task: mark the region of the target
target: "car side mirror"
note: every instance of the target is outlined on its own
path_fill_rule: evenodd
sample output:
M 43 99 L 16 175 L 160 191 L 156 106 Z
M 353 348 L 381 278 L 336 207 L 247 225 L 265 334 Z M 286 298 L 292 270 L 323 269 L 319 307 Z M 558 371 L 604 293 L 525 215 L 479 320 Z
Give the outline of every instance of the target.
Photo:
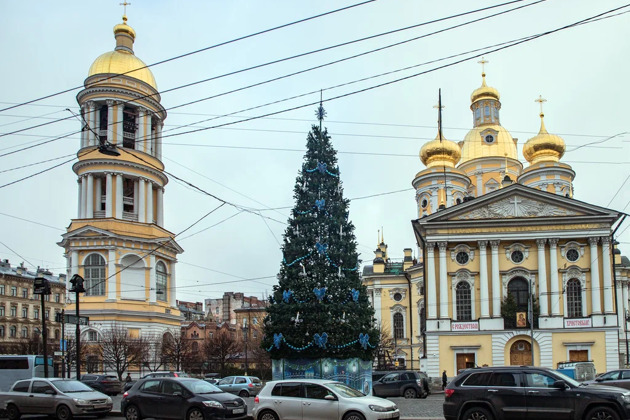
M 553 387 L 555 388 L 562 389 L 566 389 L 567 387 L 567 385 L 565 381 L 563 380 L 557 380 L 553 383 Z
M 596 382 L 601 382 L 605 380 L 605 378 L 600 377 L 598 377 L 596 378 L 595 379 Z
M 326 400 L 332 401 L 336 401 L 336 398 L 332 395 L 327 395 L 323 398 Z

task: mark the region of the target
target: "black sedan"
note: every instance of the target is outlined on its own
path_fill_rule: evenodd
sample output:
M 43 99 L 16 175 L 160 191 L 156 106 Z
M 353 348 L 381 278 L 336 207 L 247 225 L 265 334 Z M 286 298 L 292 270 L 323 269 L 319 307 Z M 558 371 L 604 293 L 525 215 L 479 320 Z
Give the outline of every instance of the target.
M 140 420 L 144 418 L 176 419 L 183 420 L 206 420 L 223 419 L 238 420 L 247 418 L 247 407 L 243 399 L 230 393 L 223 392 L 217 387 L 202 380 L 191 378 L 163 377 L 159 378 L 148 378 L 137 381 L 131 389 L 123 394 L 123 398 L 121 402 L 121 411 L 127 420 Z

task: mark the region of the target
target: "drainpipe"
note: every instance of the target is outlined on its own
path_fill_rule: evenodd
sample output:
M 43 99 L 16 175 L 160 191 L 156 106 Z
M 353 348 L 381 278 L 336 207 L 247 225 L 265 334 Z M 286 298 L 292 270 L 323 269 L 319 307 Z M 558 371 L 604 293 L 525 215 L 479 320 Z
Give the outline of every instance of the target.
M 423 293 L 424 301 L 424 318 L 426 324 L 427 316 L 427 300 L 426 296 L 427 286 L 426 258 L 427 254 L 426 249 L 426 243 L 422 237 L 422 236 L 418 235 L 418 237 L 422 243 L 422 257 L 423 272 L 424 294 Z M 427 354 L 426 337 L 426 332 L 422 330 L 422 325 L 420 325 L 422 340 L 423 352 L 423 356 L 425 359 Z
M 413 308 L 411 292 L 412 292 L 412 287 L 409 273 L 405 271 L 404 274 L 408 284 L 409 289 L 408 298 L 409 302 L 410 314 L 409 321 L 411 334 L 410 335 L 410 341 L 411 365 L 411 370 L 413 370 L 413 364 L 414 360 L 413 349 Z

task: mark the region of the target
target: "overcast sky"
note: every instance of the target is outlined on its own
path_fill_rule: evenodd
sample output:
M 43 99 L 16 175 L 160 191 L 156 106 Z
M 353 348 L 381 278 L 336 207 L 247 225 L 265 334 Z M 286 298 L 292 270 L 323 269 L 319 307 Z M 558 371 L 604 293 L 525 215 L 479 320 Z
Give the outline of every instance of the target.
M 435 137 L 437 92 L 442 89 L 444 136 L 458 142 L 472 126 L 469 95 L 481 84 L 479 57 L 414 77 L 408 77 L 479 53 L 422 64 L 501 43 L 553 30 L 624 5 L 622 1 L 548 0 L 512 12 L 271 83 L 168 111 L 163 135 L 231 122 L 317 102 L 321 88 L 325 100 L 349 93 L 361 92 L 325 102 L 328 129 L 338 153 L 345 197 L 352 199 L 350 210 L 364 264 L 372 261 L 379 228 L 383 227 L 391 259 L 401 258 L 403 247 L 417 250 L 410 221 L 418 216 L 411 181 L 423 167 L 417 155 L 423 143 Z M 260 296 L 270 291 L 282 259 L 280 246 L 310 125 L 315 122 L 315 105 L 229 126 L 164 138 L 163 156 L 167 171 L 237 206 L 259 209 L 268 219 L 226 205 L 177 238 L 184 251 L 177 266 L 177 299 L 192 301 L 221 296 L 227 290 Z M 575 199 L 630 213 L 630 134 L 629 119 L 630 13 L 571 28 L 486 55 L 487 83 L 501 92 L 501 123 L 517 140 L 520 160 L 524 142 L 535 135 L 540 127 L 538 94 L 549 100 L 544 106 L 546 129 L 563 137 L 568 147 L 563 160 L 576 170 Z M 0 58 L 0 108 L 81 86 L 94 59 L 116 46 L 111 28 L 122 20 L 120 1 L 4 1 L 0 2 Z M 160 91 L 272 61 L 500 3 L 496 1 L 464 1 L 378 0 L 371 3 L 151 67 Z M 37 176 L 29 176 L 77 156 L 79 135 L 72 136 L 0 157 L 0 257 L 13 263 L 47 267 L 56 274 L 65 272 L 64 250 L 56 245 L 77 211 L 77 183 L 70 162 Z M 134 49 L 138 57 L 149 64 L 355 3 L 346 1 L 201 1 L 133 0 L 126 13 L 137 34 Z M 511 5 L 382 36 L 162 94 L 165 109 L 414 38 L 501 11 L 534 2 L 520 1 Z M 171 178 L 165 193 L 165 227 L 176 235 L 221 203 Z M 71 116 L 66 107 L 78 112 L 76 90 L 0 113 L 0 134 Z M 76 118 L 0 137 L 0 156 L 81 129 Z M 630 219 L 619 228 L 622 253 L 630 255 Z M 305 96 L 249 111 L 243 110 L 311 92 Z M 368 88 L 403 78 L 407 79 L 373 89 Z M 204 122 L 200 121 L 231 113 L 237 114 Z

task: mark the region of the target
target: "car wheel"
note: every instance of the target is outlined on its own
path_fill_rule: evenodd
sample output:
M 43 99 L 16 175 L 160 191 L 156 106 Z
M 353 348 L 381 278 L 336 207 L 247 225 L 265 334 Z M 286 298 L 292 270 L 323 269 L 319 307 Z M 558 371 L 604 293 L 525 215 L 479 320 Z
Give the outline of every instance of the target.
M 411 399 L 416 398 L 417 396 L 417 392 L 412 388 L 408 388 L 404 390 L 403 393 L 404 398 Z
M 259 415 L 257 419 L 260 420 L 279 420 L 278 417 L 274 412 L 269 410 L 265 410 Z
M 344 414 L 343 420 L 365 420 L 365 418 L 361 413 L 352 411 L 354 412 L 350 412 L 345 415 Z
M 56 418 L 59 420 L 71 420 L 73 416 L 71 411 L 68 406 L 62 404 L 57 407 L 56 412 Z
M 595 407 L 589 411 L 586 417 L 586 420 L 619 420 L 620 418 L 616 411 L 614 409 L 607 407 Z
M 187 415 L 186 420 L 204 420 L 204 415 L 202 411 L 197 408 L 194 408 L 189 411 Z
M 239 397 L 246 398 L 250 396 L 248 392 L 249 391 L 243 390 L 241 390 L 238 394 Z
M 142 420 L 142 416 L 137 406 L 133 405 L 129 405 L 125 410 L 124 415 L 126 419 L 127 420 Z
M 21 415 L 19 410 L 16 405 L 10 404 L 6 407 L 7 417 L 10 420 L 16 420 L 20 419 Z
M 464 414 L 462 420 L 492 420 L 493 417 L 488 410 L 482 407 L 474 407 L 467 410 Z

